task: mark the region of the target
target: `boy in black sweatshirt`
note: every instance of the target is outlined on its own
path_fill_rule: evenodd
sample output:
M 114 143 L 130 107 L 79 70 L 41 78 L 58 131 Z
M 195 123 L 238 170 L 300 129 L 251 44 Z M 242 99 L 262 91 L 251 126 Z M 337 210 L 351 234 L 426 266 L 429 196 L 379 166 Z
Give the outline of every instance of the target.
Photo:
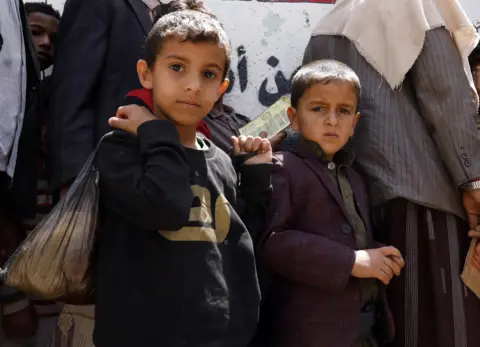
M 196 135 L 197 124 L 205 117 L 228 86 L 226 76 L 230 62 L 230 43 L 221 25 L 212 15 L 186 10 L 164 16 L 155 25 L 146 41 L 146 59 L 138 62 L 137 69 L 143 87 L 153 91 L 154 115 L 136 104 L 119 108 L 116 117 L 110 118 L 110 125 L 117 129 L 101 142 L 97 156 L 97 165 L 100 172 L 101 199 L 107 211 L 106 222 L 99 235 L 98 267 L 94 341 L 96 347 L 247 347 L 256 327 L 260 298 L 251 237 L 248 230 L 254 231 L 261 227 L 271 191 L 270 180 L 272 154 L 269 140 L 258 138 L 232 138 L 238 177 L 229 157 L 208 140 Z

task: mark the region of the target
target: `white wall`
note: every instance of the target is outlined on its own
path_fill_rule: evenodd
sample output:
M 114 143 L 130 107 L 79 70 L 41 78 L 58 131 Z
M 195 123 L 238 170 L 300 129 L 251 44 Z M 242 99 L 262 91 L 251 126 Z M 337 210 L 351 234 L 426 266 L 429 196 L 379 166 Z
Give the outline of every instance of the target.
M 234 51 L 232 69 L 234 76 L 233 88 L 226 98 L 226 103 L 236 108 L 238 112 L 254 118 L 281 93 L 288 91 L 287 86 L 292 74 L 299 65 L 313 25 L 333 6 L 330 0 L 313 0 L 317 3 L 297 2 L 259 2 L 251 0 L 242 1 L 230 0 L 204 0 L 207 4 L 221 20 L 226 28 L 232 42 Z M 480 0 L 460 0 L 466 11 L 476 26 L 480 26 Z M 63 7 L 65 0 L 46 0 L 59 10 Z M 243 60 L 247 68 L 238 70 L 237 62 Z

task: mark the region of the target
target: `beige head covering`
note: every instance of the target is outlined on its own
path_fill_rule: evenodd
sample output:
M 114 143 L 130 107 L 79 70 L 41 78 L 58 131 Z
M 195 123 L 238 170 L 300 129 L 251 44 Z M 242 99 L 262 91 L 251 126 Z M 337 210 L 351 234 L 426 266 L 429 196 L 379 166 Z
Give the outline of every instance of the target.
M 479 35 L 457 0 L 338 0 L 332 11 L 325 15 L 314 30 L 311 36 L 324 35 L 341 35 L 346 37 L 354 43 L 359 51 L 365 58 L 387 81 L 392 89 L 400 86 L 406 74 L 411 68 L 422 50 L 426 31 L 443 25 L 452 34 L 463 61 L 466 73 L 473 90 L 475 90 L 472 76 L 468 61 L 468 56 L 479 42 Z

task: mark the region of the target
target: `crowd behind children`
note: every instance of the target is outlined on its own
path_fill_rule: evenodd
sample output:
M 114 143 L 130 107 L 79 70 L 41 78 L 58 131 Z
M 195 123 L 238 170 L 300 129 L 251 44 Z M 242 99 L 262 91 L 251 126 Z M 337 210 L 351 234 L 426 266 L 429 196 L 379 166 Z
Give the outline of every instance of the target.
M 0 85 L 9 99 L 0 95 L 0 108 L 7 110 L 0 118 L 0 260 L 3 264 L 43 216 L 62 198 L 93 148 L 99 143 L 95 164 L 100 174 L 102 224 L 97 239 L 94 346 L 100 347 L 181 347 L 377 347 L 477 347 L 480 340 L 480 299 L 461 282 L 460 273 L 471 238 L 480 237 L 480 136 L 477 127 L 478 116 L 479 68 L 478 35 L 457 2 L 420 0 L 399 4 L 398 0 L 383 0 L 382 8 L 374 1 L 340 0 L 314 29 L 305 51 L 303 66 L 294 75 L 291 86 L 290 129 L 270 138 L 240 136 L 239 129 L 250 120 L 223 103 L 231 57 L 231 45 L 223 26 L 212 12 L 199 0 L 175 0 L 165 5 L 156 0 L 67 0 L 62 17 L 47 4 L 8 0 L 0 19 Z M 62 303 L 47 302 L 2 284 L 0 347 L 48 347 Z M 470 48 L 465 51 L 457 40 L 459 28 Z M 357 34 L 368 24 L 382 32 L 370 30 Z M 6 54 L 16 64 L 3 64 Z M 400 17 L 393 21 L 388 14 L 394 11 Z M 18 99 L 20 105 L 4 106 Z M 409 31 L 399 27 L 408 21 Z M 53 64 L 52 78 L 46 75 Z

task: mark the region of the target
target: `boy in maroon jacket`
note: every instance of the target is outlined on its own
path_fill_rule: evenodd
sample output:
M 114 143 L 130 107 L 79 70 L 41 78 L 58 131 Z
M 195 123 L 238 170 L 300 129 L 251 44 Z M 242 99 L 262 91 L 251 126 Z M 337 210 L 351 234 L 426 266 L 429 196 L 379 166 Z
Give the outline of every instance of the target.
M 268 227 L 260 241 L 258 252 L 259 262 L 275 275 L 266 296 L 260 331 L 264 337 L 266 346 L 283 347 L 364 347 L 377 346 L 377 341 L 392 338 L 393 325 L 382 290 L 395 275 L 399 275 L 404 265 L 401 253 L 393 247 L 381 247 L 372 240 L 366 191 L 362 178 L 351 167 L 354 157 L 354 153 L 344 148 L 353 133 L 359 117 L 358 106 L 360 83 L 357 75 L 348 67 L 340 62 L 327 60 L 313 62 L 301 68 L 294 77 L 292 88 L 292 107 L 289 111 L 292 129 L 301 133 L 301 139 L 294 149 L 279 154 L 272 178 L 274 190 L 267 218 Z M 382 329 L 378 323 L 388 324 Z

